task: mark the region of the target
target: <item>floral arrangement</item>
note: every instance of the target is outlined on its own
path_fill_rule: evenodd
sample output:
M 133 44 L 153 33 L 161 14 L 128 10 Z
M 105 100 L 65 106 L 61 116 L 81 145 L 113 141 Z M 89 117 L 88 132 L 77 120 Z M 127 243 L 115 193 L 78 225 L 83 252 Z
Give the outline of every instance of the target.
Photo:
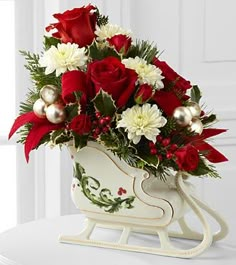
M 88 141 L 96 141 L 103 145 L 132 166 L 145 169 L 155 175 L 164 178 L 171 171 L 176 171 L 180 170 L 195 176 L 207 175 L 215 177 L 219 176 L 213 164 L 227 160 L 228 159 L 205 140 L 226 131 L 222 129 L 210 128 L 216 121 L 216 114 L 205 112 L 200 105 L 201 93 L 199 87 L 192 84 L 174 71 L 165 61 L 161 61 L 157 47 L 145 40 L 134 40 L 131 32 L 119 26 L 109 23 L 108 17 L 101 15 L 97 7 L 90 5 L 68 10 L 61 14 L 53 14 L 58 22 L 49 25 L 46 30 L 51 36 L 44 36 L 44 52 L 40 55 L 22 51 L 27 61 L 26 67 L 29 71 L 34 85 L 28 94 L 25 102 L 21 103 L 19 116 L 15 121 L 10 131 L 9 138 L 21 127 L 18 132 L 20 136 L 19 142 L 23 143 L 25 147 L 25 155 L 28 162 L 30 151 L 37 148 L 42 144 L 59 145 L 65 145 L 69 142 L 73 141 L 74 146 L 79 149 L 87 145 Z

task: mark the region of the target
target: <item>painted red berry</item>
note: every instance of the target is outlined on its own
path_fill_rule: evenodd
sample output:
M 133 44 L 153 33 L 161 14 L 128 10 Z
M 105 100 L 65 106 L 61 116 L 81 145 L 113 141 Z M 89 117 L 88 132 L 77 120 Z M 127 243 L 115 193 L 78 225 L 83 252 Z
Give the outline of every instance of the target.
M 162 161 L 163 159 L 162 155 L 160 153 L 158 156 L 159 161 Z
M 170 144 L 170 138 L 164 138 L 162 141 L 162 146 L 166 147 L 167 146 Z
M 122 194 L 126 194 L 128 192 L 126 190 L 121 187 L 120 187 L 117 193 L 117 194 L 121 196 Z

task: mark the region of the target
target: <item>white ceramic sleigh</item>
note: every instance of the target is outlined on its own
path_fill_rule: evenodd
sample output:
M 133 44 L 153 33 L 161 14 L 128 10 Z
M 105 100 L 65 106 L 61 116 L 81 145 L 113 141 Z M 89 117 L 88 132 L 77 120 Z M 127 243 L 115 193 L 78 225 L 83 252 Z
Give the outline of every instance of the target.
M 75 162 L 79 162 L 81 166 L 86 170 L 80 179 L 74 178 L 72 185 L 72 198 L 75 204 L 87 218 L 86 226 L 80 234 L 72 236 L 63 235 L 59 237 L 60 242 L 87 245 L 117 249 L 149 253 L 184 258 L 190 258 L 199 255 L 209 247 L 212 243 L 225 237 L 228 231 L 227 225 L 220 215 L 210 208 L 195 196 L 191 185 L 183 179 L 183 175 L 180 171 L 166 182 L 161 181 L 154 177 L 144 170 L 133 168 L 99 144 L 91 142 L 89 145 L 83 148 L 77 153 L 74 147 L 69 147 L 70 152 Z M 133 245 L 129 244 L 129 236 L 132 231 L 136 232 L 159 235 L 160 247 L 149 247 Z M 91 240 L 90 236 L 96 226 L 100 226 L 112 229 L 121 229 L 122 233 L 118 242 L 108 242 L 96 240 Z M 186 222 L 184 217 L 189 210 L 193 211 L 199 220 L 202 226 L 202 234 L 191 229 Z M 178 248 L 172 244 L 170 237 L 190 239 L 199 241 L 197 246 L 186 249 Z M 220 227 L 219 231 L 213 234 L 206 217 L 206 213 L 213 217 Z M 174 222 L 178 222 L 182 232 L 172 232 L 168 231 L 168 226 Z

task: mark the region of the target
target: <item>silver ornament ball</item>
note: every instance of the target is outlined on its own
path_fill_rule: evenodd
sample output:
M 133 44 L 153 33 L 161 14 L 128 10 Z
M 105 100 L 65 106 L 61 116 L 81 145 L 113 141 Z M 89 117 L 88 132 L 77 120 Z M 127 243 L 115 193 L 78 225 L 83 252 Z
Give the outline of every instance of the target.
M 56 86 L 52 85 L 45 85 L 40 91 L 40 95 L 43 100 L 48 104 L 52 104 L 56 102 L 59 96 L 59 90 Z
M 195 102 L 189 102 L 188 106 L 187 107 L 190 111 L 193 117 L 199 117 L 201 113 L 201 109 L 199 105 L 200 104 L 198 104 Z
M 47 107 L 46 112 L 46 116 L 48 120 L 52 123 L 56 124 L 60 123 L 64 121 L 66 117 L 65 112 L 64 106 L 60 104 L 51 104 L 51 105 Z
M 46 105 L 44 101 L 40 98 L 41 99 L 36 100 L 33 106 L 33 110 L 36 116 L 40 118 L 45 118 L 46 114 Z
M 190 111 L 187 107 L 179 106 L 181 107 L 177 107 L 174 111 L 173 116 L 175 119 L 177 123 L 178 124 L 182 127 L 184 127 L 190 124 L 190 123 L 192 119 L 192 115 Z
M 196 133 L 200 135 L 202 133 L 203 129 L 203 125 L 201 121 L 197 118 L 193 118 L 190 125 L 189 124 L 189 128 L 188 126 L 189 131 Z

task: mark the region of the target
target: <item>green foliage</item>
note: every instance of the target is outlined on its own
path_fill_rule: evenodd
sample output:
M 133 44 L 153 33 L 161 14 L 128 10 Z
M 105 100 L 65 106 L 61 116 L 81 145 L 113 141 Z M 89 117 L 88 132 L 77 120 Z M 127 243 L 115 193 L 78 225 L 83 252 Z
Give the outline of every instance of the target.
M 198 167 L 194 171 L 188 172 L 192 175 L 197 176 L 207 176 L 215 178 L 221 178 L 220 176 L 213 165 L 207 165 L 204 159 L 205 158 L 200 158 Z
M 101 114 L 101 115 L 106 116 L 110 116 L 112 117 L 116 110 L 115 102 L 114 101 L 110 95 L 108 93 L 101 89 L 100 91 L 93 100 L 95 107 Z
M 119 59 L 120 59 L 120 57 L 118 53 L 113 49 L 109 47 L 102 44 L 98 44 L 98 43 L 94 41 L 92 45 L 89 48 L 89 52 L 88 52 L 90 57 L 91 57 L 95 60 L 101 60 L 105 58 L 110 56 L 115 57 Z
M 126 56 L 127 57 L 131 57 L 135 58 L 137 56 L 142 58 L 146 60 L 148 64 L 149 63 L 152 63 L 153 60 L 157 55 L 159 51 L 156 46 L 155 46 L 147 41 L 139 40 L 137 40 L 135 45 L 131 45 L 131 46 Z
M 95 12 L 97 16 L 97 22 L 98 26 L 106 25 L 109 21 L 109 20 L 108 16 L 106 16 L 102 15 L 97 7 L 96 6 L 96 10 Z
M 78 104 L 73 104 L 71 105 L 67 105 L 65 108 L 66 113 L 67 121 L 71 121 L 74 117 L 78 115 Z
M 74 139 L 75 148 L 78 149 L 80 149 L 86 146 L 87 144 L 88 139 L 88 135 L 78 135 L 76 132 L 72 131 L 72 135 Z
M 66 142 L 67 142 L 73 138 L 71 136 L 69 132 L 68 135 L 64 129 L 58 129 L 60 130 L 56 130 L 51 133 L 50 138 L 51 142 L 55 145 L 62 144 Z
M 191 100 L 194 102 L 199 103 L 201 98 L 201 92 L 198 86 L 196 85 L 194 85 L 191 90 Z
M 44 36 L 44 50 L 48 50 L 51 46 L 58 46 L 56 45 L 62 42 L 60 40 L 53 37 Z
M 59 89 L 61 86 L 60 77 L 56 77 L 55 74 L 51 73 L 52 74 L 45 75 L 45 69 L 44 67 L 40 67 L 39 62 L 40 57 L 36 54 L 24 51 L 20 51 L 20 52 L 25 58 L 27 62 L 27 63 L 25 66 L 25 67 L 30 73 L 31 78 L 34 82 L 37 89 L 40 90 L 44 85 L 48 85 L 49 84 L 57 86 Z
M 212 115 L 206 116 L 201 120 L 203 124 L 204 125 L 208 125 L 214 123 L 217 119 L 215 114 L 210 114 Z
M 157 169 L 159 164 L 159 160 L 157 156 L 155 155 L 148 154 L 144 153 L 141 154 L 140 155 L 139 153 L 138 158 L 142 160 L 144 164 L 144 169 L 146 165 L 150 167 L 152 167 L 156 169 Z
M 161 133 L 164 137 L 168 137 L 171 133 L 172 132 L 176 129 L 176 122 L 174 118 L 170 117 L 167 120 L 167 122 L 164 127 L 160 128 L 161 132 Z

